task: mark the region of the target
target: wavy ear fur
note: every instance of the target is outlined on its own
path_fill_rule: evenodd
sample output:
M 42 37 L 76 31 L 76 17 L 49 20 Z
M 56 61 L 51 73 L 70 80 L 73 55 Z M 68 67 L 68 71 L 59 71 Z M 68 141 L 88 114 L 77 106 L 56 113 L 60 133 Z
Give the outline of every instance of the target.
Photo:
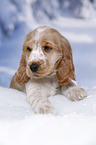
M 23 54 L 22 54 L 19 66 L 17 72 L 15 74 L 16 82 L 20 85 L 24 84 L 28 82 L 30 78 L 26 75 L 26 62 L 24 58 Z
M 73 62 L 72 54 L 72 50 L 70 44 L 67 39 L 66 40 L 63 36 L 61 42 L 61 47 L 62 51 L 61 49 L 62 57 L 58 62 L 57 65 L 57 76 L 58 82 L 61 86 L 65 86 L 67 83 L 71 81 L 72 80 L 70 79 L 75 80 L 75 70 Z

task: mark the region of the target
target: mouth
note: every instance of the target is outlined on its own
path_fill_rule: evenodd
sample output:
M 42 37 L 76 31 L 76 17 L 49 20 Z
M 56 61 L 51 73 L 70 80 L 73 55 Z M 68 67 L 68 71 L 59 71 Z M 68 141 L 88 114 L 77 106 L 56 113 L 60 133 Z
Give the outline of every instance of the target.
M 41 78 L 48 77 L 48 74 L 44 74 L 34 73 L 32 74 L 32 78 Z
M 43 76 L 37 73 L 33 73 L 32 76 L 32 78 L 42 78 Z
M 41 74 L 36 72 L 32 74 L 32 78 L 45 78 L 43 77 L 48 78 L 52 76 L 56 75 L 56 70 L 55 70 L 51 72 L 50 73 L 46 71 L 46 73 Z

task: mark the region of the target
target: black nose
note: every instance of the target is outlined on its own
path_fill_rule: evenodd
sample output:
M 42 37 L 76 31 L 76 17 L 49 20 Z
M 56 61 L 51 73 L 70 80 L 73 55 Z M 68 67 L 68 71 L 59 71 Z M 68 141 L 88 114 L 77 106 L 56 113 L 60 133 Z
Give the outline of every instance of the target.
M 32 63 L 30 66 L 31 71 L 33 72 L 37 72 L 39 67 L 39 64 Z

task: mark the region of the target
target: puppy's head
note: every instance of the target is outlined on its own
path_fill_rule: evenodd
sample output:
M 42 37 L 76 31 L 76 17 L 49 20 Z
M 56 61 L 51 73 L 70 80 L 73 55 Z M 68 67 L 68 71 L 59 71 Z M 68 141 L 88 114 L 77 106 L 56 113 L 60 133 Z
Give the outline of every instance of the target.
M 75 79 L 74 72 L 74 67 L 72 58 L 72 54 L 71 47 L 68 41 L 56 30 L 48 26 L 43 26 L 39 27 L 27 35 L 23 45 L 23 50 L 21 59 L 20 64 L 18 70 L 16 74 L 16 82 L 20 84 L 25 83 L 31 78 L 37 78 L 50 77 L 54 75 L 57 75 L 58 82 L 62 85 L 64 85 L 72 79 Z

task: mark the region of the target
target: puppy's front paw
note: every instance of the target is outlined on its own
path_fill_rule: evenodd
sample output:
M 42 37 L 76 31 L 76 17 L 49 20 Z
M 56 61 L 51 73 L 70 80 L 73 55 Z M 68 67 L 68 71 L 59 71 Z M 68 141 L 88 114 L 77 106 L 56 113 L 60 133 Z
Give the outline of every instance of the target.
M 68 98 L 73 101 L 76 101 L 81 100 L 87 96 L 87 94 L 84 88 L 78 87 L 77 86 L 75 87 L 70 88 L 70 90 L 68 92 Z
M 38 111 L 37 109 L 36 113 L 45 114 L 54 114 L 55 116 L 56 112 L 55 110 L 52 106 L 48 105 L 41 105 L 40 107 L 39 105 Z
M 54 114 L 55 116 L 56 112 L 55 108 L 52 107 L 50 101 L 48 99 L 44 98 L 42 98 L 42 100 L 41 98 L 35 106 L 34 109 L 35 112 L 39 114 L 39 113 L 42 114 Z

